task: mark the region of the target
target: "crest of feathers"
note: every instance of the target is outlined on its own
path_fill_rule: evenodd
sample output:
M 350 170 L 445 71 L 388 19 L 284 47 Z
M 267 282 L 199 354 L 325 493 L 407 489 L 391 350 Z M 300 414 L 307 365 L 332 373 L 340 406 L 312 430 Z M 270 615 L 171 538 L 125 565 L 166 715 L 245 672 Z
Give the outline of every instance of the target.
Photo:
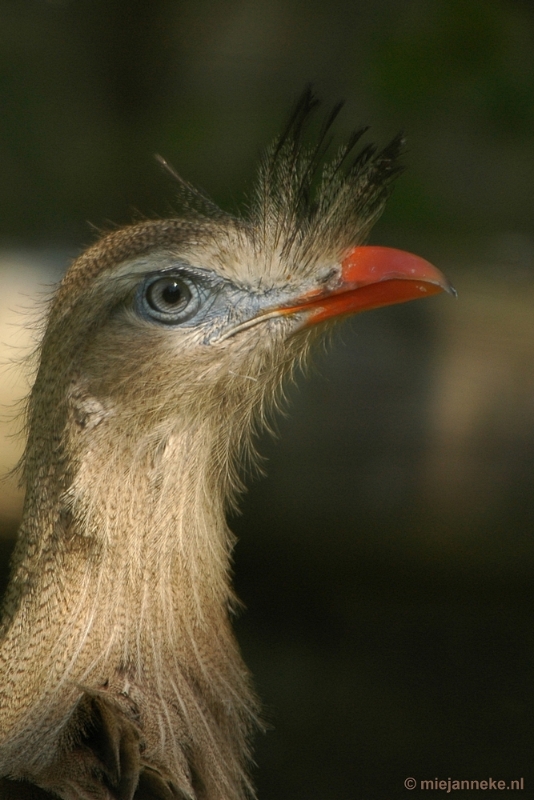
M 159 156 L 160 162 L 179 182 L 179 198 L 186 215 L 231 224 L 247 233 L 252 239 L 255 251 L 268 260 L 276 253 L 279 258 L 299 264 L 299 271 L 313 268 L 319 260 L 339 259 L 345 251 L 364 242 L 370 230 L 382 212 L 391 190 L 393 180 L 404 168 L 398 163 L 405 140 L 400 133 L 382 150 L 371 144 L 356 148 L 369 127 L 358 128 L 337 150 L 332 159 L 327 158 L 332 149 L 334 124 L 343 106 L 343 101 L 336 104 L 324 119 L 315 142 L 311 145 L 309 131 L 320 102 L 309 87 L 299 99 L 283 131 L 268 149 L 261 162 L 248 213 L 244 219 L 233 217 L 222 210 L 203 193 L 185 181 Z

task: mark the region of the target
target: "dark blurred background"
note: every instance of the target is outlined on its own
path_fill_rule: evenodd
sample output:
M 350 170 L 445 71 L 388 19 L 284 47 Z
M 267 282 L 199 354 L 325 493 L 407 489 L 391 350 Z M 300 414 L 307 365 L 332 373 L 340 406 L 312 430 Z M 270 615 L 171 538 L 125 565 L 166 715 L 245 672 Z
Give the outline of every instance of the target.
M 36 300 L 99 228 L 173 210 L 173 186 L 152 158 L 157 151 L 229 210 L 244 203 L 259 151 L 273 138 L 305 84 L 311 81 L 325 101 L 348 100 L 338 128 L 340 137 L 363 123 L 373 125 L 369 137 L 383 145 L 401 128 L 408 138 L 407 168 L 371 241 L 416 251 L 441 267 L 458 287 L 459 301 L 444 297 L 374 312 L 345 322 L 328 354 L 318 354 L 311 375 L 290 391 L 290 413 L 279 421 L 280 441 L 260 441 L 268 477 L 254 483 L 232 525 L 240 538 L 235 557 L 236 586 L 248 609 L 237 623 L 239 637 L 273 729 L 258 740 L 256 779 L 261 800 L 353 800 L 413 796 L 403 788 L 404 778 L 526 779 L 524 796 L 534 796 L 534 628 L 534 244 L 532 188 L 534 184 L 534 5 L 526 0 L 189 0 L 0 0 L 0 334 L 3 363 L 16 359 L 28 345 L 26 327 Z M 0 545 L 7 564 L 22 500 L 12 479 L 3 483 Z M 21 369 L 2 369 L 0 393 L 4 419 L 26 384 Z M 22 443 L 8 434 L 1 449 L 4 472 L 15 462 Z

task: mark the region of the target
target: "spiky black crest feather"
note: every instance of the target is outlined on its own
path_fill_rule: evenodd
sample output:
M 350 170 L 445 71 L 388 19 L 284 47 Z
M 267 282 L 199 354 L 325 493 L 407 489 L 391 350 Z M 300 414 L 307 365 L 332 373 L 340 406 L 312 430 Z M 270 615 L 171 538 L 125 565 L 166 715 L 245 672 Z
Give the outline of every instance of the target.
M 329 162 L 326 157 L 332 142 L 331 131 L 344 103 L 339 103 L 326 115 L 315 144 L 308 144 L 308 132 L 320 102 L 309 87 L 300 98 L 283 132 L 268 150 L 260 169 L 251 217 L 253 228 L 262 231 L 262 246 L 269 245 L 271 250 L 280 250 L 283 256 L 293 256 L 302 263 L 314 263 L 321 258 L 334 258 L 348 248 L 362 243 L 381 212 L 391 189 L 392 179 L 402 170 L 398 161 L 404 139 L 400 133 L 381 151 L 369 144 L 354 156 L 355 148 L 367 128 L 356 130 Z

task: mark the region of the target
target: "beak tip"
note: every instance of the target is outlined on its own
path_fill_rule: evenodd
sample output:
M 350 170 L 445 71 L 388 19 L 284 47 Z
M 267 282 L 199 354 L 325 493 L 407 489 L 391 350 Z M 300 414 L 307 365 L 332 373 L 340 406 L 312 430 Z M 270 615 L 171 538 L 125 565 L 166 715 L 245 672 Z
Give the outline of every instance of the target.
M 454 286 L 449 282 L 447 280 L 447 284 L 445 288 L 445 291 L 449 294 L 455 299 L 458 299 L 458 292 Z

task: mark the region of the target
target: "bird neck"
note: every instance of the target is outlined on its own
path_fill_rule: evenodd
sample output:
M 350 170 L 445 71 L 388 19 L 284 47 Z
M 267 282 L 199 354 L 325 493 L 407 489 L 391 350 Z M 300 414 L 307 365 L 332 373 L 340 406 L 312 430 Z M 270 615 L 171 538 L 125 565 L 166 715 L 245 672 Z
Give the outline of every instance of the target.
M 14 572 L 4 605 L 4 638 L 0 651 L 0 679 L 11 699 L 0 715 L 0 730 L 16 729 L 19 721 L 26 728 L 36 714 L 42 721 L 51 715 L 59 726 L 80 695 L 80 686 L 136 686 L 156 697 L 189 696 L 192 684 L 202 688 L 203 701 L 211 697 L 214 707 L 235 708 L 235 727 L 243 729 L 243 716 L 254 716 L 254 702 L 228 619 L 228 610 L 233 601 L 228 572 L 232 542 L 224 517 L 224 483 L 213 466 L 218 437 L 206 429 L 177 426 L 146 437 L 121 437 L 118 430 L 103 429 L 92 437 L 92 446 L 68 459 L 69 446 L 62 448 L 64 457 L 46 461 L 28 452 L 29 483 L 25 509 L 14 560 Z M 15 658 L 19 667 L 15 683 L 11 666 Z M 39 464 L 39 474 L 32 475 L 33 464 Z

